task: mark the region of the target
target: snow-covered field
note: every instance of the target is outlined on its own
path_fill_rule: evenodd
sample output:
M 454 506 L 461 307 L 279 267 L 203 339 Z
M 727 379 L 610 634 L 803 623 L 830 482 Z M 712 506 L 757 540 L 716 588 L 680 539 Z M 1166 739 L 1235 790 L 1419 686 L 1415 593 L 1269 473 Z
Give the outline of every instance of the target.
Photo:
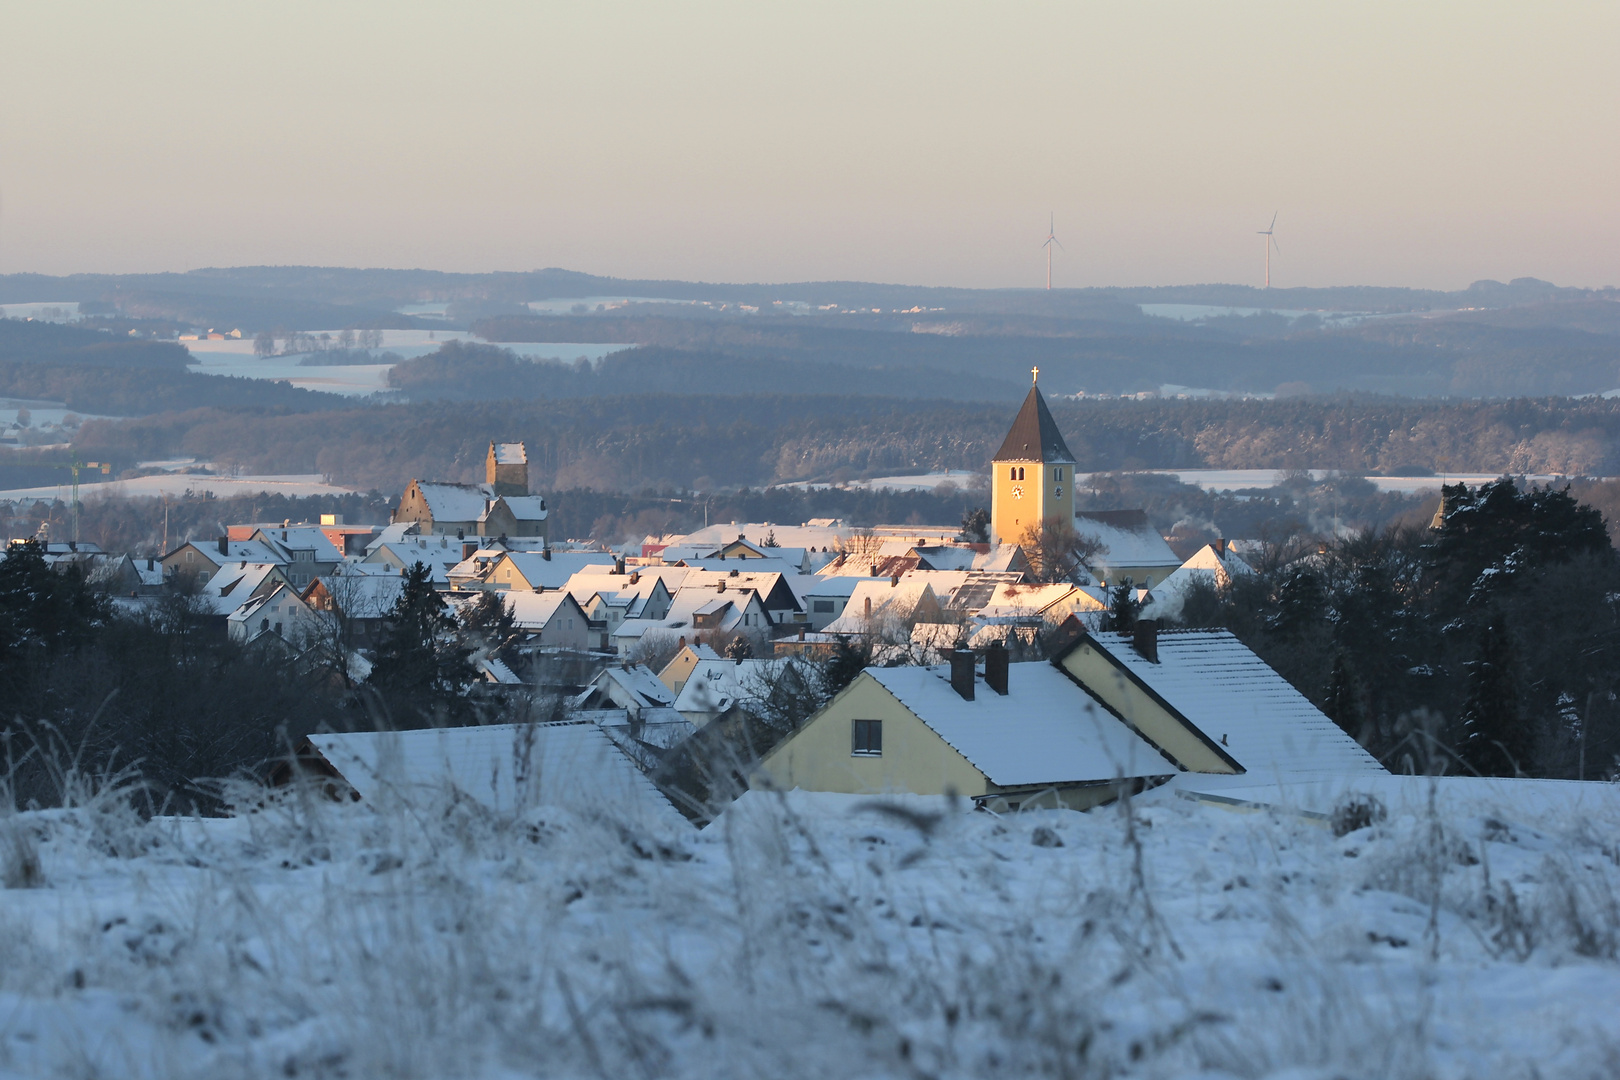
M 1179 478 L 1182 482 L 1213 491 L 1226 491 L 1250 488 L 1268 488 L 1276 484 L 1283 474 L 1280 470 L 1252 469 L 1206 470 L 1191 469 L 1187 470 L 1146 470 Z M 1442 484 L 1466 483 L 1474 487 L 1498 479 L 1497 474 L 1448 474 L 1444 476 L 1366 476 L 1367 480 L 1380 490 L 1407 493 L 1432 490 L 1437 492 Z M 1530 482 L 1546 484 L 1563 478 L 1546 475 L 1533 475 L 1525 478 Z M 1330 470 L 1314 469 L 1308 470 L 1314 479 L 1321 480 L 1330 475 Z M 1077 474 L 1076 479 L 1083 487 L 1090 474 Z
M 1203 806 L 1163 789 L 1124 807 L 992 817 L 925 801 L 750 793 L 705 831 L 659 838 L 600 814 L 537 809 L 503 820 L 464 796 L 426 804 L 335 804 L 311 792 L 290 792 L 232 819 L 138 821 L 105 796 L 77 809 L 0 817 L 0 861 L 8 887 L 0 911 L 0 1076 L 149 1077 L 1025 1077 L 1602 1077 L 1620 1072 L 1620 811 L 1615 788 L 1588 784 L 1589 799 L 1526 782 L 1437 792 L 1420 780 L 1400 782 L 1388 820 L 1340 836 L 1315 818 Z
M 291 354 L 266 358 L 255 357 L 252 339 L 204 340 L 183 343 L 198 362 L 190 368 L 200 374 L 286 381 L 297 387 L 354 396 L 373 394 L 388 388 L 387 377 L 393 363 L 370 365 L 304 365 L 303 361 L 312 357 L 318 361 L 321 354 Z M 382 347 L 370 350 L 374 355 L 389 352 L 408 360 L 432 353 L 447 341 L 457 340 L 496 345 L 530 359 L 570 361 L 583 357 L 595 363 L 605 356 L 635 346 L 619 344 L 579 343 L 489 343 L 464 331 L 385 330 Z M 335 339 L 337 331 L 328 331 Z
M 189 490 L 195 493 L 211 492 L 218 497 L 265 492 L 296 497 L 350 493 L 353 489 L 330 484 L 319 474 L 217 476 L 180 473 L 166 474 L 80 485 L 80 498 L 87 504 L 103 498 L 178 496 Z M 0 501 L 67 500 L 71 497 L 71 484 L 0 490 Z

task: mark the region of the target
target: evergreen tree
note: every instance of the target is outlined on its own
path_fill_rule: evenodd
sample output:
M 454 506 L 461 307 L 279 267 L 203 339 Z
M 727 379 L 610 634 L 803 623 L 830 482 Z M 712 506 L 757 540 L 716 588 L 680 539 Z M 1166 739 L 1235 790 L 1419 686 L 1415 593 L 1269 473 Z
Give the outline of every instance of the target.
M 499 645 L 509 640 L 515 630 L 515 618 L 502 592 L 491 590 L 481 593 L 476 601 L 465 610 L 463 621 L 467 628 L 486 633 L 495 644 Z
M 45 560 L 43 545 L 31 539 L 10 545 L 0 563 L 0 686 L 6 685 L 27 654 L 36 651 L 58 653 L 76 649 L 88 642 L 110 614 L 108 600 L 88 588 L 76 567 L 60 573 L 52 569 Z
M 1342 729 L 1353 737 L 1361 738 L 1365 722 L 1365 714 L 1362 707 L 1360 691 L 1348 660 L 1343 651 L 1335 652 L 1333 665 L 1323 703 L 1323 711 Z
M 1502 619 L 1493 615 L 1483 630 L 1476 659 L 1466 664 L 1468 693 L 1460 716 L 1463 734 L 1460 752 L 1464 761 L 1481 774 L 1510 776 L 1530 772 L 1533 743 L 1532 731 L 1521 712 L 1511 637 Z
M 432 585 L 430 570 L 420 561 L 406 571 L 402 590 L 385 623 L 384 633 L 368 683 L 380 690 L 397 720 L 428 719 L 439 713 L 458 718 L 466 713 L 464 691 L 477 677 L 468 659 L 471 652 L 456 639 L 455 624 Z
M 970 542 L 983 543 L 988 543 L 991 520 L 990 513 L 984 507 L 975 507 L 963 515 L 961 522 L 962 535 Z
M 1134 629 L 1140 609 L 1140 604 L 1136 598 L 1132 578 L 1126 577 L 1111 591 L 1110 602 L 1105 629 L 1121 632 L 1127 632 Z

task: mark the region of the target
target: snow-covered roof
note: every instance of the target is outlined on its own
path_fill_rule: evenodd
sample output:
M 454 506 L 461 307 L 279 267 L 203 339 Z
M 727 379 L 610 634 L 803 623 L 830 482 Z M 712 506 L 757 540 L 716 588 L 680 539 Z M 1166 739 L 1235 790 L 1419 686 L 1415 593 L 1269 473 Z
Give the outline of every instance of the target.
M 522 681 L 511 668 L 498 658 L 491 656 L 481 659 L 478 663 L 478 668 L 486 681 L 504 685 L 521 685 Z
M 283 549 L 285 559 L 289 557 L 292 550 L 313 550 L 313 561 L 324 562 L 339 562 L 344 556 L 319 526 L 290 526 L 286 528 L 261 528 L 257 535 L 267 541 L 271 546 Z
M 1143 511 L 1129 511 L 1077 512 L 1074 524 L 1077 535 L 1099 541 L 1106 549 L 1096 557 L 1098 562 L 1108 567 L 1146 567 L 1172 569 L 1182 564 L 1163 537 L 1152 527 Z
M 1362 772 L 1384 773 L 1383 767 L 1352 738 L 1228 631 L 1160 631 L 1157 638 L 1158 663 L 1150 662 L 1133 648 L 1129 634 L 1100 633 L 1092 636 L 1097 645 L 1240 763 L 1248 773 L 1295 778 Z
M 229 563 L 200 588 L 199 597 L 210 606 L 215 615 L 228 615 L 243 604 L 252 599 L 256 591 L 284 580 L 280 575 L 278 566 L 273 563 L 250 563 Z
M 1026 569 L 1027 559 L 1018 543 L 1001 543 L 975 558 L 972 568 L 981 571 L 1002 572 Z
M 541 586 L 549 590 L 563 588 L 574 575 L 589 566 L 598 565 L 613 569 L 615 557 L 605 552 L 577 552 L 551 551 L 549 557 L 540 552 L 514 552 L 506 552 L 503 557 L 533 586 Z
M 594 687 L 607 689 L 606 684 L 610 682 L 632 698 L 636 709 L 673 705 L 674 695 L 646 665 L 637 664 L 627 667 L 606 667 L 593 682 Z M 624 705 L 631 705 L 630 701 L 620 701 Z
M 808 548 L 840 547 L 854 532 L 853 528 L 842 523 L 783 525 L 768 523 L 734 523 L 716 524 L 670 540 L 674 544 L 719 547 L 737 540 L 740 536 L 755 547 L 763 547 L 767 539 L 774 536 L 777 543 L 785 547 Z
M 502 496 L 500 500 L 504 503 L 517 521 L 543 521 L 549 516 L 542 496 L 530 496 Z
M 1099 605 L 1092 596 L 1072 584 L 1054 583 L 1050 584 L 998 584 L 988 603 L 977 613 L 984 618 L 1031 616 L 1041 616 L 1055 609 L 1066 611 L 1072 607 L 1096 609 Z
M 474 485 L 418 482 L 417 488 L 435 520 L 441 522 L 465 521 L 470 522 L 479 520 L 484 513 L 491 497 L 482 486 Z
M 410 535 L 414 535 L 418 529 L 418 524 L 414 522 L 400 522 L 390 524 L 382 528 L 375 538 L 368 543 L 365 549 L 368 553 L 381 546 L 400 542 Z
M 785 664 L 795 661 L 763 659 L 733 660 L 725 658 L 703 659 L 695 666 L 674 702 L 674 709 L 685 717 L 694 714 L 713 716 L 721 714 L 737 704 L 752 701 L 764 687 L 771 676 Z
M 1228 549 L 1224 556 L 1211 545 L 1207 545 L 1152 589 L 1154 602 L 1141 612 L 1144 617 L 1173 619 L 1179 616 L 1184 606 L 1187 592 L 1196 584 L 1203 584 L 1215 588 L 1226 588 L 1235 577 L 1253 576 L 1254 571 L 1249 564 Z
M 826 633 L 868 633 L 875 629 L 874 624 L 886 621 L 907 621 L 913 618 L 919 607 L 936 598 L 927 582 L 902 580 L 896 585 L 892 579 L 861 580 L 852 592 L 842 615 L 824 628 Z M 870 619 L 867 614 L 866 605 L 869 599 L 871 603 Z
M 1177 773 L 1177 767 L 1119 720 L 1101 708 L 1065 674 L 1047 663 L 1009 664 L 1008 694 L 1001 696 L 978 679 L 974 701 L 966 701 L 951 687 L 949 666 L 869 668 L 865 671 L 999 787 L 1108 781 L 1120 777 L 1162 776 Z
M 774 557 L 754 559 L 686 558 L 681 560 L 690 568 L 716 574 L 727 574 L 733 570 L 739 570 L 743 573 L 758 575 L 772 572 L 785 576 L 798 576 L 801 571 L 801 562 Z
M 226 541 L 227 552 L 220 552 L 218 542 L 192 541 L 191 546 L 216 565 L 221 567 L 228 563 L 246 562 L 252 564 L 283 564 L 288 561 L 284 554 L 257 540 Z
M 863 582 L 874 582 L 880 579 L 850 576 L 796 575 L 787 579 L 790 586 L 802 600 L 812 597 L 825 598 L 850 597 L 857 586 Z
M 492 451 L 496 464 L 526 464 L 528 460 L 524 443 L 518 442 L 516 443 L 492 443 Z
M 393 795 L 409 798 L 431 797 L 453 789 L 501 813 L 516 814 L 537 806 L 562 807 L 585 814 L 601 814 L 663 831 L 688 828 L 685 820 L 651 782 L 594 723 L 576 721 L 527 725 L 500 725 L 387 732 L 311 735 L 309 741 L 366 802 L 379 802 Z
M 518 591 L 511 591 L 496 594 L 503 597 L 517 627 L 526 630 L 541 630 L 556 616 L 557 610 L 567 604 L 576 603 L 567 591 L 554 591 L 538 593 Z

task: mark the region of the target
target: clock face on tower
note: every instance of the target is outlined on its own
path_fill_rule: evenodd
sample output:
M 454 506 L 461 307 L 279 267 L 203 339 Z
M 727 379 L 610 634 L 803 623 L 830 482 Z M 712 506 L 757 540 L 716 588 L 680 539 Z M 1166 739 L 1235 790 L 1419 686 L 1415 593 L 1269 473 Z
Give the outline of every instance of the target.
M 1011 488 L 1010 494 L 1015 499 L 1022 499 L 1024 492 L 1022 485 L 1016 485 Z

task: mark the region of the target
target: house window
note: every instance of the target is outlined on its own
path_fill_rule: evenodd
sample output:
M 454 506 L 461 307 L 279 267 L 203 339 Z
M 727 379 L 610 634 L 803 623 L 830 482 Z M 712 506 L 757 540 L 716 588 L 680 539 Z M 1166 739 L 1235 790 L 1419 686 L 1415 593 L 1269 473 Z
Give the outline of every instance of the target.
M 852 756 L 882 756 L 882 720 L 874 720 L 854 719 L 852 723 Z
M 834 602 L 831 600 L 812 600 L 813 611 L 817 613 L 832 613 L 834 610 Z

